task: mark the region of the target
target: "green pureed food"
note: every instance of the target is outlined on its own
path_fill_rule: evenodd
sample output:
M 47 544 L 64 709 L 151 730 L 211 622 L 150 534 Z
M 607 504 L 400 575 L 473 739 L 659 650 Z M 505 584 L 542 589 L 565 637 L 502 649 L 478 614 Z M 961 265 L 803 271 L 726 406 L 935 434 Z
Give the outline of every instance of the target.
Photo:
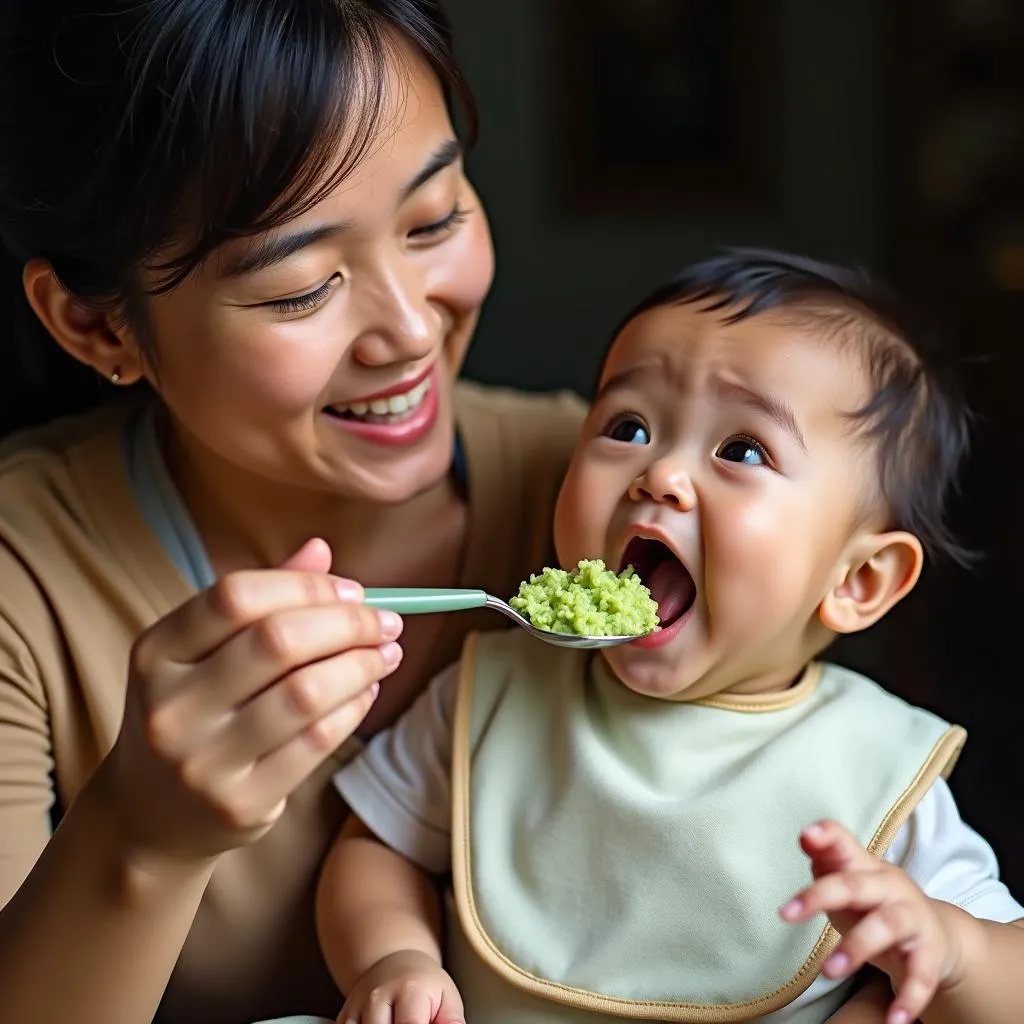
M 518 595 L 511 599 L 510 605 L 527 617 L 534 626 L 545 631 L 569 634 L 597 636 L 632 636 L 648 633 L 658 625 L 657 604 L 630 565 L 617 574 L 607 568 L 601 559 L 581 561 L 573 574 L 561 569 L 546 568 L 520 585 Z

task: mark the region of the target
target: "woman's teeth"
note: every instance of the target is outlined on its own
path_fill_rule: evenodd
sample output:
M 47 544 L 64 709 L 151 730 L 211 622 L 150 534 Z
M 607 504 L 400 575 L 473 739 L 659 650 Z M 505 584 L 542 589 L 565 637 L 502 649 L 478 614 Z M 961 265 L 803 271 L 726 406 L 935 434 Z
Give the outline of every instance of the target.
M 366 419 L 371 422 L 382 419 L 386 421 L 398 417 L 404 417 L 419 407 L 430 390 L 431 382 L 429 377 L 407 392 L 367 402 L 354 402 L 350 404 L 332 406 L 330 410 L 334 415 L 345 418 Z

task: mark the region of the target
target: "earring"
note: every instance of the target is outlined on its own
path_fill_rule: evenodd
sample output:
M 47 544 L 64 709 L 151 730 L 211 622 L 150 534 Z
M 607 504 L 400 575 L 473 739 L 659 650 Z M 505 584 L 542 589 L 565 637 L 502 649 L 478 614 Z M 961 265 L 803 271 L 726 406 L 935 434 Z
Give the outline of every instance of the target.
M 121 378 L 120 374 L 119 369 L 115 368 L 113 372 L 110 375 L 109 379 L 112 384 L 118 384 Z

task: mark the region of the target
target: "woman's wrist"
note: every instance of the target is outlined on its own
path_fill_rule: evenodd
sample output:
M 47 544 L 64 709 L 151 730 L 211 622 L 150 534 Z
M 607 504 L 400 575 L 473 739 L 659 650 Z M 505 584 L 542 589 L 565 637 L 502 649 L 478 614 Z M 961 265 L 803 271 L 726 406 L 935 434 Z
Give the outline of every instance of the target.
M 105 849 L 112 898 L 128 906 L 144 906 L 175 892 L 204 890 L 217 862 L 217 857 L 189 858 L 175 852 L 161 850 L 146 842 L 132 826 L 124 806 L 112 761 L 109 756 L 100 766 L 80 793 L 73 810 L 88 822 L 88 834 L 98 837 Z

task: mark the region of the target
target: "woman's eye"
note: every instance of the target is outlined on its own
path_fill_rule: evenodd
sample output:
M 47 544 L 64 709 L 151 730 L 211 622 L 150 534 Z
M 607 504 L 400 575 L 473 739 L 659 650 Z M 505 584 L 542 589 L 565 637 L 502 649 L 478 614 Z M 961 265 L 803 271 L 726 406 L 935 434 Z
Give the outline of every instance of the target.
M 470 211 L 464 209 L 457 204 L 448 215 L 438 221 L 412 229 L 409 233 L 409 238 L 431 238 L 447 232 L 466 220 Z
M 292 313 L 313 310 L 320 306 L 330 295 L 334 282 L 341 279 L 337 273 L 321 286 L 313 291 L 302 295 L 271 301 L 265 304 L 280 313 Z
M 770 465 L 770 460 L 764 447 L 752 438 L 746 437 L 735 437 L 727 440 L 719 447 L 716 453 L 717 457 L 725 461 L 754 466 Z
M 633 415 L 619 418 L 612 422 L 606 432 L 606 436 L 615 441 L 630 444 L 645 445 L 650 443 L 650 436 L 649 431 L 645 424 Z

